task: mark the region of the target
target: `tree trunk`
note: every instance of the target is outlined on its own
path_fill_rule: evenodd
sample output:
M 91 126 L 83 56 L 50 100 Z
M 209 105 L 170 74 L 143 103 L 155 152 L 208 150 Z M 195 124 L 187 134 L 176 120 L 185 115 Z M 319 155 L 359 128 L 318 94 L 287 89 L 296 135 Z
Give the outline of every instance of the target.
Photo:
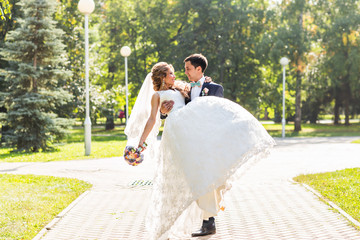
M 111 109 L 110 108 L 107 112 L 105 127 L 105 130 L 113 130 L 115 128 L 114 117 L 114 111 Z
M 348 126 L 350 125 L 350 120 L 349 122 L 350 116 L 350 109 L 349 109 L 351 93 L 349 83 L 347 83 L 345 87 L 345 96 L 344 101 L 345 117 L 345 125 Z
M 295 114 L 294 131 L 297 131 L 295 132 L 301 131 L 301 74 L 299 70 L 297 71 L 296 84 L 296 91 L 295 108 Z
M 296 90 L 295 109 L 295 116 L 294 127 L 294 131 L 297 132 L 301 131 L 301 73 L 299 68 L 297 69 L 296 84 Z M 302 33 L 303 27 L 303 13 L 301 12 L 299 16 L 298 21 L 301 31 L 300 35 L 302 40 L 303 40 L 303 31 Z M 299 56 L 297 60 L 297 65 L 299 66 L 301 58 L 302 53 L 300 52 L 299 51 Z
M 108 116 L 106 119 L 105 130 L 113 130 L 115 128 L 114 119 L 113 117 Z
M 268 110 L 267 106 L 265 109 L 264 116 L 264 120 L 268 120 L 269 119 L 268 115 L 268 111 L 267 108 Z
M 340 99 L 338 95 L 339 94 L 337 91 L 335 99 L 334 114 L 334 125 L 339 125 L 339 119 L 340 103 Z
M 345 125 L 348 126 L 350 125 L 349 118 L 350 120 L 349 115 L 349 104 L 348 97 L 346 97 L 344 103 L 345 107 L 344 105 L 345 111 Z

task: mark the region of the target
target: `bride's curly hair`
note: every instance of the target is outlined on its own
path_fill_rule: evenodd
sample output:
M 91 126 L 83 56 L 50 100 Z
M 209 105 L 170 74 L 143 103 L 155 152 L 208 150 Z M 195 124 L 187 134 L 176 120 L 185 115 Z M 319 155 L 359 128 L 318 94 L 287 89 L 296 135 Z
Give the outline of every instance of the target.
M 163 79 L 164 78 L 167 76 L 167 73 L 169 69 L 170 69 L 174 70 L 173 66 L 165 62 L 160 62 L 158 63 L 157 63 L 153 66 L 151 71 L 152 73 L 152 77 L 153 87 L 155 91 L 159 91 L 161 87 Z
M 161 88 L 162 82 L 163 80 L 167 75 L 168 70 L 170 69 L 174 71 L 174 69 L 172 65 L 165 62 L 160 62 L 158 63 L 157 63 L 153 66 L 151 71 L 152 73 L 152 79 L 153 87 L 155 91 L 159 91 Z M 184 87 L 179 88 L 181 84 L 177 84 L 177 86 L 172 86 L 171 89 L 175 89 L 179 91 L 183 96 L 187 98 L 189 97 L 188 93 Z

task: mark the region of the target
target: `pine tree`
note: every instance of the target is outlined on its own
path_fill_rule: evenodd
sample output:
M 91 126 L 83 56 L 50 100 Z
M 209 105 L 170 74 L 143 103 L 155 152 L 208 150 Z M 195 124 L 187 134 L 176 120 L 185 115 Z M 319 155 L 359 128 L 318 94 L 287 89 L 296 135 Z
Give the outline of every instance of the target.
M 64 66 L 67 60 L 64 45 L 61 41 L 62 31 L 56 28 L 56 23 L 53 19 L 53 15 L 57 4 L 56 0 L 21 0 L 19 4 L 24 12 L 23 19 L 19 19 L 19 27 L 7 35 L 5 46 L 1 51 L 1 55 L 9 62 L 9 67 L 5 69 L 5 75 L 6 93 L 2 94 L 7 110 L 5 117 L 5 121 L 9 125 L 10 129 L 6 136 L 6 142 L 17 151 L 34 152 L 41 150 L 45 151 L 51 149 L 51 145 L 54 141 L 63 137 L 69 125 L 69 120 L 58 117 L 54 112 L 71 99 L 71 95 L 65 90 L 64 86 L 59 86 L 60 80 L 71 77 L 71 72 L 67 71 Z

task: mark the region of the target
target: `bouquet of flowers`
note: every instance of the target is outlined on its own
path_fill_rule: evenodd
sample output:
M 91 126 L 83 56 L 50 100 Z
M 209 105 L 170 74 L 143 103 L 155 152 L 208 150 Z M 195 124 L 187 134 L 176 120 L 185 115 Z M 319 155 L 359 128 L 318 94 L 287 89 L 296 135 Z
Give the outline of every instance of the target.
M 144 141 L 143 145 L 137 148 L 136 148 L 132 146 L 126 146 L 124 152 L 124 158 L 125 160 L 129 165 L 136 166 L 143 162 L 144 158 L 143 154 L 141 154 L 142 150 L 146 148 L 147 145 Z

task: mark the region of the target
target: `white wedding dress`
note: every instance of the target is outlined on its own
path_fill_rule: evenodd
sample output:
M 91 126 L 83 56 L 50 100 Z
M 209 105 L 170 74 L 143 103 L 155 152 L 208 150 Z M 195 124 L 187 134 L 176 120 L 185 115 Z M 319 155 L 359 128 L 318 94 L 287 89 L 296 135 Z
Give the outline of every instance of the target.
M 146 221 L 148 231 L 152 234 L 151 239 L 169 239 L 172 235 L 184 240 L 183 234 L 189 238 L 194 222 L 200 222 L 201 215 L 195 201 L 200 197 L 221 186 L 226 186 L 226 190 L 230 189 L 230 182 L 259 159 L 263 158 L 269 150 L 275 143 L 260 123 L 246 110 L 239 105 L 227 99 L 211 96 L 199 97 L 189 103 L 185 106 L 184 98 L 180 92 L 174 90 L 158 91 L 160 98 L 160 104 L 165 100 L 174 100 L 174 105 L 165 122 L 160 147 L 157 151 L 158 166 L 154 181 L 152 199 Z

